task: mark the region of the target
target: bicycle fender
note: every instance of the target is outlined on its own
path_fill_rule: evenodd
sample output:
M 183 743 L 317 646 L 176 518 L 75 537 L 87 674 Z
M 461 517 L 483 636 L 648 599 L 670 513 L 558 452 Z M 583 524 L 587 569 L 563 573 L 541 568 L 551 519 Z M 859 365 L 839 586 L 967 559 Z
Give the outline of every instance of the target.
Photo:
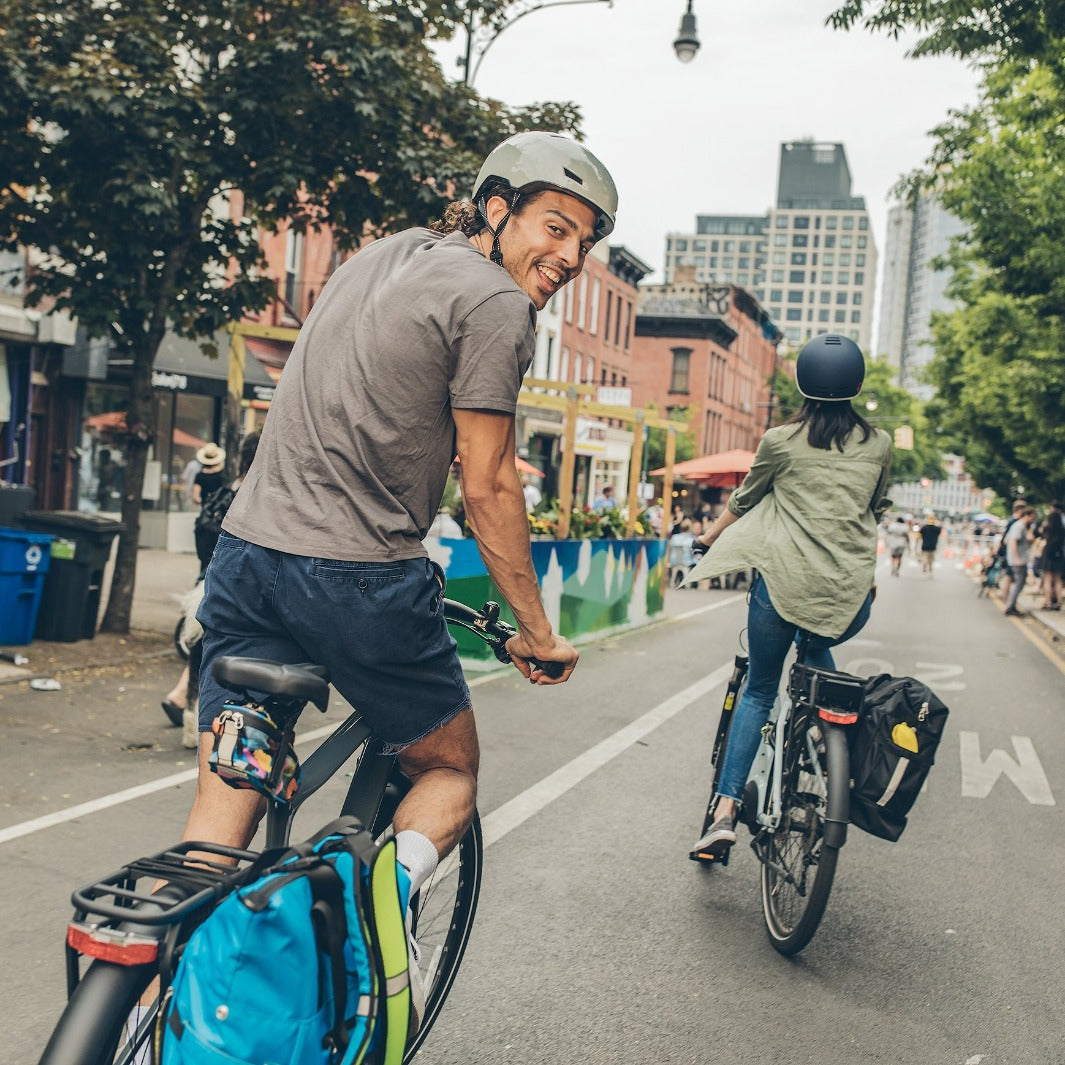
M 838 849 L 845 845 L 849 820 L 849 756 L 846 732 L 843 727 L 827 724 L 825 733 L 826 745 L 826 767 L 829 781 L 845 782 L 843 787 L 828 787 L 824 835 L 824 845 Z

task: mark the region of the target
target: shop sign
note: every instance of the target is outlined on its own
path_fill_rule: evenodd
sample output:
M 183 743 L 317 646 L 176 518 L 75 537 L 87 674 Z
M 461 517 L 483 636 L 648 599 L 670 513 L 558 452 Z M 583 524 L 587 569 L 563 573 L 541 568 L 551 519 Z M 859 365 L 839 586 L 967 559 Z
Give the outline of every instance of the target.
M 188 387 L 188 377 L 183 374 L 155 370 L 152 374 L 151 383 L 153 388 L 165 389 L 175 391 L 185 391 Z
M 576 428 L 575 453 L 583 455 L 601 455 L 605 453 L 607 446 L 606 442 L 607 426 L 603 423 L 578 418 Z
M 272 402 L 276 391 L 276 387 L 271 385 L 255 384 L 246 384 L 244 390 L 244 398 L 256 401 L 268 403 Z
M 600 404 L 624 407 L 631 407 L 632 399 L 632 391 L 630 387 L 600 386 L 597 393 L 597 400 Z

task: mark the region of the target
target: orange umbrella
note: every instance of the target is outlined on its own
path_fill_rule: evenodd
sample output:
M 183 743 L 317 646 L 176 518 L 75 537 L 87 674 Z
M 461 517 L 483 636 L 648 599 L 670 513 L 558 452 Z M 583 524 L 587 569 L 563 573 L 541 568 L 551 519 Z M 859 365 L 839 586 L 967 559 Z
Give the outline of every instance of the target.
M 712 487 L 737 487 L 751 467 L 755 456 L 754 452 L 741 449 L 734 449 L 726 452 L 708 455 L 674 464 L 673 471 L 675 477 Z M 663 467 L 653 471 L 651 476 L 660 476 L 665 474 L 667 468 Z

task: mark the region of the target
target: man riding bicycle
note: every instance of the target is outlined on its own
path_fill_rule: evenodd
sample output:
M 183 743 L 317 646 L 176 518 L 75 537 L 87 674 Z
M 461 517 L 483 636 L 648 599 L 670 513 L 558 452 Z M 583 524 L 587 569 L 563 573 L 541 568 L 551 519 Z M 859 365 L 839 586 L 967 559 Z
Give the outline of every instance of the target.
M 525 500 L 515 464 L 514 414 L 521 381 L 533 357 L 535 312 L 581 272 L 589 249 L 614 229 L 616 187 L 603 165 L 579 143 L 557 133 L 531 132 L 510 137 L 489 154 L 478 175 L 471 202 L 452 203 L 433 229 L 415 228 L 372 243 L 344 263 L 329 280 L 299 335 L 276 392 L 255 461 L 230 511 L 206 577 L 204 602 L 197 614 L 205 629 L 200 695 L 199 783 L 183 838 L 246 847 L 264 811 L 264 799 L 253 791 L 234 791 L 208 770 L 212 723 L 227 696 L 210 674 L 222 654 L 322 664 L 340 693 L 359 710 L 413 783 L 394 818 L 399 863 L 408 871 L 412 896 L 466 831 L 473 816 L 479 751 L 469 691 L 442 610 L 443 575 L 421 544 L 440 504 L 451 462 L 459 454 L 466 517 L 491 577 L 515 614 L 520 632 L 506 644 L 518 670 L 536 685 L 567 681 L 579 658 L 575 648 L 554 632 L 544 611 L 530 553 Z M 556 680 L 531 664 L 532 659 L 564 666 Z

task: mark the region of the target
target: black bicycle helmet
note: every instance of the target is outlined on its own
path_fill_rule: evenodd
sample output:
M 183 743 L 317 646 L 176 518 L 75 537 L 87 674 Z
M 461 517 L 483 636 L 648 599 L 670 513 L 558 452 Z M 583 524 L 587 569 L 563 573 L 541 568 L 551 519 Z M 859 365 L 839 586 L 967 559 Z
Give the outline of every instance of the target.
M 848 338 L 838 334 L 826 333 L 814 337 L 806 343 L 799 353 L 796 365 L 796 384 L 801 394 L 808 399 L 827 401 L 852 400 L 860 394 L 865 374 L 865 359 L 859 346 Z

